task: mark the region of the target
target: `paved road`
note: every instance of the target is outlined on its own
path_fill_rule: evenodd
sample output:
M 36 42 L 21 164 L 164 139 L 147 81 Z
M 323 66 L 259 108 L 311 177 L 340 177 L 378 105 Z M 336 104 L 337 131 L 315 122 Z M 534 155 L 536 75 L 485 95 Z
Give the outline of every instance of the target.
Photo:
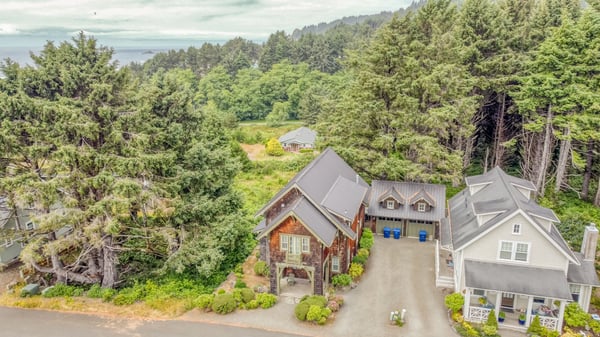
M 0 336 L 5 337 L 105 337 L 109 336 L 146 337 L 227 337 L 231 336 L 264 337 L 297 337 L 297 335 L 274 332 L 251 328 L 246 328 L 198 322 L 190 322 L 174 320 L 157 321 L 131 320 L 99 317 L 90 315 L 78 314 L 71 314 L 38 310 L 29 310 L 0 307 Z

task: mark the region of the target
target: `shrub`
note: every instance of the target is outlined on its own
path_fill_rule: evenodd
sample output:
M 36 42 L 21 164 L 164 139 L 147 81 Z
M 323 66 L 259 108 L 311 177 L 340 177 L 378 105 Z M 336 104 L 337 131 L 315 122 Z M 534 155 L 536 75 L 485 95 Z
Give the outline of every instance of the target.
M 537 314 L 532 321 L 530 325 L 527 330 L 527 333 L 531 335 L 538 335 L 538 336 L 542 334 L 542 327 L 539 316 Z
M 225 315 L 234 311 L 237 305 L 235 300 L 232 294 L 219 294 L 214 297 L 214 300 L 212 306 L 212 310 L 217 313 Z
M 347 274 L 338 274 L 332 277 L 332 285 L 335 287 L 341 287 L 348 286 L 351 284 L 352 280 L 351 276 Z
M 255 294 L 253 290 L 248 288 L 242 288 L 240 289 L 235 289 L 233 293 L 233 295 L 237 302 L 246 304 L 247 303 L 255 299 Z
M 103 288 L 102 295 L 102 299 L 104 302 L 108 302 L 112 301 L 117 292 L 115 289 L 109 288 Z
M 215 296 L 212 294 L 203 294 L 199 296 L 198 296 L 195 301 L 195 306 L 200 309 L 211 309 L 214 299 Z
M 306 319 L 307 314 L 310 308 L 310 306 L 308 303 L 304 302 L 301 301 L 301 302 L 297 304 L 294 311 L 296 318 L 302 321 L 305 321 Z
M 445 296 L 445 303 L 446 307 L 452 311 L 453 313 L 457 313 L 462 307 L 464 304 L 464 298 L 462 294 L 458 293 L 454 293 Z
M 256 275 L 263 276 L 269 276 L 270 271 L 268 266 L 265 261 L 257 261 L 254 266 L 254 271 Z
M 266 154 L 272 156 L 281 156 L 285 153 L 279 141 L 275 138 L 272 138 L 267 142 L 266 147 Z
M 56 297 L 71 297 L 82 296 L 84 291 L 83 289 L 78 287 L 66 285 L 61 283 L 57 283 L 57 284 L 43 292 L 43 297 L 49 298 Z
M 364 270 L 364 268 L 361 264 L 355 263 L 351 263 L 348 273 L 353 280 L 357 279 L 359 277 L 363 274 Z
M 250 301 L 246 304 L 246 309 L 255 309 L 259 307 L 259 304 L 257 300 L 254 299 Z
M 257 295 L 256 294 L 256 299 L 259 304 L 263 309 L 267 309 L 273 307 L 277 302 L 277 296 L 274 295 L 269 293 L 261 293 Z
M 362 248 L 360 248 L 357 253 L 358 256 L 366 256 L 364 257 L 368 258 L 370 254 L 368 249 Z
M 227 292 L 223 289 L 219 289 L 217 292 L 217 294 L 224 294 Z
M 237 280 L 236 278 L 235 286 L 233 287 L 241 289 L 243 288 L 247 288 L 247 284 L 239 278 Z
M 486 323 L 486 325 L 494 327 L 497 331 L 498 325 L 498 323 L 494 308 L 492 309 L 489 314 Z
M 120 291 L 114 296 L 113 301 L 114 305 L 130 305 L 134 303 L 139 300 L 142 300 L 144 297 L 144 293 L 143 288 L 137 285 L 130 288 L 125 288 Z
M 482 327 L 482 330 L 483 336 L 497 336 L 498 329 L 494 326 L 486 324 L 485 323 Z
M 363 231 L 359 244 L 362 249 L 370 250 L 374 243 L 373 233 L 372 232 L 369 228 L 364 228 Z
M 95 284 L 86 292 L 86 296 L 90 298 L 101 298 L 104 300 L 103 301 L 107 302 L 111 301 L 116 292 L 114 289 L 108 288 L 102 288 L 99 284 Z
M 363 265 L 366 263 L 367 259 L 367 257 L 363 255 L 356 255 L 352 260 L 353 263 L 357 263 Z
M 458 323 L 462 323 L 464 320 L 464 318 L 462 314 L 458 312 L 454 312 L 452 315 L 453 322 L 454 321 Z
M 565 307 L 565 322 L 568 326 L 573 327 L 583 327 L 587 324 L 591 317 L 579 306 L 577 302 L 572 302 Z

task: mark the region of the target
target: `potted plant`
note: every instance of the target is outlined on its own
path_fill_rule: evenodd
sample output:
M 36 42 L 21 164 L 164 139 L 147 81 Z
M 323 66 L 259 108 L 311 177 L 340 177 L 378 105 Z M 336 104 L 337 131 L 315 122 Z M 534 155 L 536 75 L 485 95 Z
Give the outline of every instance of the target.
M 480 296 L 478 302 L 479 300 L 480 305 L 484 306 L 487 302 L 487 298 L 484 296 Z
M 498 322 L 502 323 L 503 322 L 504 322 L 506 314 L 504 313 L 506 312 L 500 311 L 498 315 Z
M 521 313 L 519 316 L 519 324 L 521 325 L 525 325 L 526 317 L 525 313 Z

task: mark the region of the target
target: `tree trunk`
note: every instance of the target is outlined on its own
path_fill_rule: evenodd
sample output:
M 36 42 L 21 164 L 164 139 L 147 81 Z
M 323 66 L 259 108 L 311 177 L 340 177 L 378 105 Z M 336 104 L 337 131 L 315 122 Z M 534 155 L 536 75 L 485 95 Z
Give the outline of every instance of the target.
M 589 140 L 587 144 L 586 159 L 586 164 L 583 178 L 582 187 L 582 197 L 585 201 L 589 199 L 589 188 L 591 180 L 593 160 L 594 143 L 593 140 Z
M 570 128 L 567 126 L 564 131 L 565 132 L 564 137 L 561 141 L 559 151 L 559 157 L 558 159 L 556 175 L 555 192 L 559 192 L 561 188 L 566 175 L 567 165 L 568 160 L 571 149 Z
M 54 251 L 49 252 L 52 266 L 51 273 L 55 274 L 57 279 L 57 283 L 66 283 L 67 281 L 65 273 L 59 272 L 64 269 L 64 265 L 60 259 L 58 252 Z M 51 242 L 56 240 L 56 235 L 54 231 L 52 231 L 47 234 L 47 239 Z
M 600 175 L 598 181 L 598 186 L 594 202 L 594 206 L 599 207 L 600 207 Z
M 506 93 L 502 93 L 501 103 L 496 122 L 496 126 L 494 138 L 494 144 L 493 153 L 494 155 L 492 163 L 492 167 L 501 166 L 503 165 L 504 147 L 502 144 L 504 140 L 504 122 Z
M 111 288 L 115 287 L 118 279 L 117 262 L 117 256 L 114 250 L 113 243 L 113 239 L 111 235 L 107 235 L 102 239 L 103 243 L 103 247 L 102 251 L 103 255 L 103 264 L 102 287 Z
M 539 195 L 542 196 L 544 195 L 544 191 L 546 176 L 548 168 L 548 163 L 550 159 L 550 155 L 552 128 L 552 114 L 551 105 L 549 105 L 547 113 L 547 117 L 545 126 L 545 130 L 543 146 L 542 154 L 540 159 L 539 168 L 535 185 Z

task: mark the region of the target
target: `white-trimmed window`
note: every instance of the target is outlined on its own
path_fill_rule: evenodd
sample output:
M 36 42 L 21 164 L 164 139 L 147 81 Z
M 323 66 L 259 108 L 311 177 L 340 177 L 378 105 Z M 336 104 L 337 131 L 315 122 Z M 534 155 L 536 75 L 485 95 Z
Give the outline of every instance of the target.
M 473 289 L 472 291 L 473 295 L 480 296 L 485 296 L 485 290 L 481 289 Z
M 310 237 L 286 234 L 280 234 L 280 251 L 287 251 L 291 254 L 310 253 Z
M 504 260 L 510 260 L 524 262 L 528 262 L 529 248 L 529 243 L 518 242 L 506 241 L 500 241 L 499 259 Z
M 287 251 L 289 246 L 289 240 L 290 236 L 286 234 L 280 234 L 280 250 L 283 251 Z
M 32 230 L 34 229 L 34 225 L 33 222 L 30 221 L 26 223 L 25 226 L 26 230 Z
M 512 233 L 513 234 L 521 234 L 521 224 L 513 224 Z
M 577 302 L 579 299 L 579 298 L 581 291 L 581 286 L 578 284 L 569 284 L 570 292 L 573 298 L 573 300 Z
M 340 267 L 339 258 L 338 256 L 333 256 L 331 262 L 332 260 L 332 266 L 331 268 L 333 272 L 338 272 L 340 271 Z
M 386 208 L 389 209 L 394 209 L 395 204 L 394 200 L 387 200 L 386 203 Z
M 425 212 L 426 210 L 426 204 L 422 202 L 420 203 L 418 203 L 417 206 L 419 212 Z
M 310 238 L 308 237 L 302 237 L 302 252 L 305 253 L 309 253 L 310 251 Z

